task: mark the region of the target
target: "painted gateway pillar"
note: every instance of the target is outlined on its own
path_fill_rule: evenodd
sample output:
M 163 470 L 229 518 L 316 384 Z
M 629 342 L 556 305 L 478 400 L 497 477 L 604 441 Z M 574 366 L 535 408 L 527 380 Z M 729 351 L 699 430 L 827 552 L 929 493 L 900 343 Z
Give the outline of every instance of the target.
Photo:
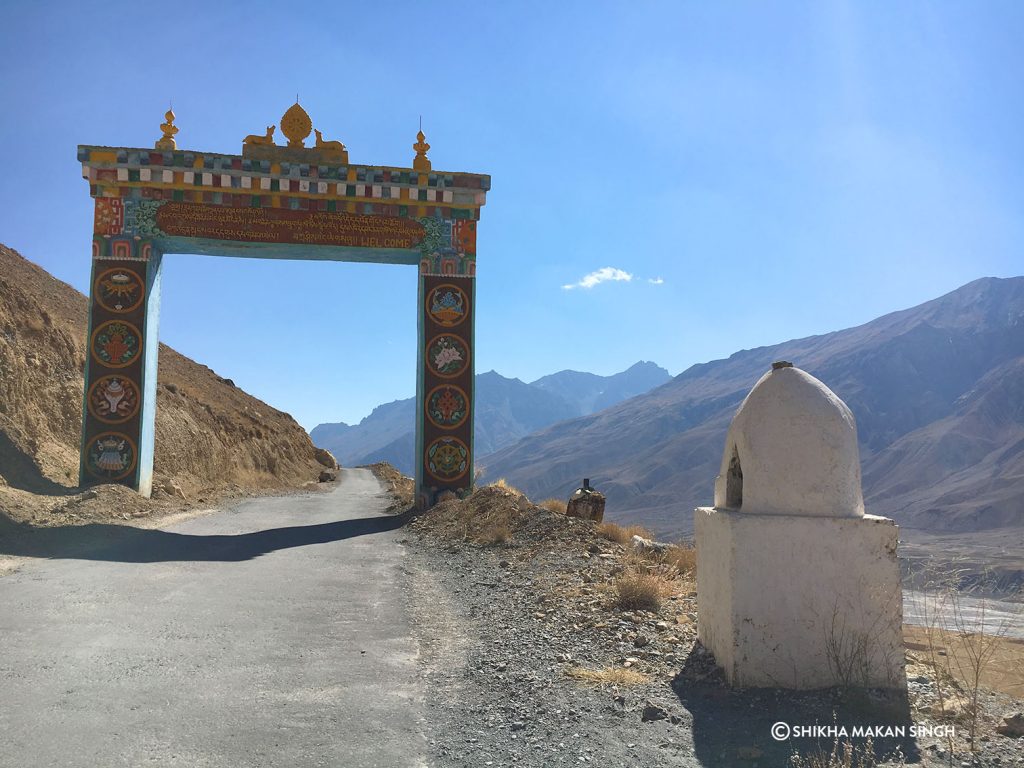
M 164 254 L 185 253 L 251 257 L 376 262 L 419 266 L 416 455 L 417 504 L 429 507 L 443 491 L 466 494 L 473 482 L 474 322 L 477 225 L 491 179 L 485 175 L 433 171 L 423 131 L 418 134 L 412 168 L 354 165 L 341 141 L 325 141 L 318 130 L 314 147 L 304 146 L 313 122 L 296 102 L 279 121 L 288 145 L 274 144 L 275 125 L 245 139 L 241 156 L 178 150 L 173 112 L 168 112 L 154 149 L 82 146 L 77 151 L 95 203 L 92 271 L 80 471 L 81 484 L 125 483 L 147 497 L 151 493 L 154 455 L 160 272 Z

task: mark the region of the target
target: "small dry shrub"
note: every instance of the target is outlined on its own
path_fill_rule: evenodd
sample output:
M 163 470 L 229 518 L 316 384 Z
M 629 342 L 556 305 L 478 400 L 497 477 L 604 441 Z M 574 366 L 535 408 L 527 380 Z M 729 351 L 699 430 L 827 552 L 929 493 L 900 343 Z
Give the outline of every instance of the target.
M 668 584 L 664 576 L 654 573 L 639 571 L 632 571 L 621 574 L 616 580 L 615 584 L 617 592 L 617 607 L 624 610 L 645 610 L 655 612 L 660 608 L 661 599 L 667 590 Z
M 870 738 L 863 747 L 858 747 L 847 739 L 842 741 L 837 739 L 834 743 L 830 753 L 818 752 L 807 755 L 794 754 L 790 759 L 790 763 L 793 768 L 876 768 L 877 762 Z
M 493 483 L 490 483 L 491 487 L 497 488 L 509 491 L 519 494 L 521 492 L 507 481 L 506 478 L 502 477 L 497 480 Z
M 593 670 L 580 667 L 572 667 L 566 670 L 566 675 L 574 679 L 593 684 L 600 685 L 628 686 L 645 684 L 651 681 L 649 677 L 631 669 L 616 667 L 608 667 L 598 670 Z
M 565 514 L 567 505 L 565 502 L 555 498 L 549 498 L 540 502 L 539 506 L 551 512 L 558 514 Z
M 955 562 L 951 563 L 932 560 L 917 577 L 924 586 L 921 595 L 921 605 L 928 658 L 926 662 L 932 669 L 937 699 L 936 709 L 939 717 L 955 719 L 965 724 L 971 751 L 976 751 L 978 734 L 982 724 L 982 692 L 994 675 L 1004 681 L 1012 675 L 1012 665 L 999 655 L 1016 617 L 1002 617 L 986 595 L 995 592 L 995 579 L 992 573 L 984 573 L 973 588 L 962 588 L 969 570 Z M 952 738 L 947 742 L 952 754 Z
M 494 520 L 488 522 L 479 530 L 474 538 L 480 544 L 493 546 L 505 543 L 511 536 L 511 531 L 507 520 Z
M 644 527 L 637 525 L 633 525 L 624 527 L 614 523 L 604 522 L 597 526 L 596 531 L 599 536 L 614 542 L 625 545 L 630 543 L 634 534 L 649 539 L 653 539 L 653 534 Z
M 670 545 L 661 555 L 661 561 L 671 566 L 682 576 L 686 576 L 695 572 L 697 555 L 696 548 L 692 546 L 678 545 Z

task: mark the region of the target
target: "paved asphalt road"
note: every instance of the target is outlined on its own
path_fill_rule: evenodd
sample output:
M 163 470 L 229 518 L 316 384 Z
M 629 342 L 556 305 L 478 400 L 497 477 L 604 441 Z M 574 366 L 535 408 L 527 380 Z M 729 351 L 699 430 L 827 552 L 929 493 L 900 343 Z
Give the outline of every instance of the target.
M 339 488 L 329 493 L 245 501 L 228 510 L 159 530 L 92 525 L 86 535 L 103 545 L 82 547 L 82 532 L 53 531 L 15 545 L 0 539 L 0 553 L 33 556 L 20 570 L 0 578 L 0 766 L 151 766 L 423 766 L 423 708 L 414 641 L 401 584 L 403 551 L 397 518 L 382 516 L 387 503 L 375 478 L 367 470 L 342 470 Z

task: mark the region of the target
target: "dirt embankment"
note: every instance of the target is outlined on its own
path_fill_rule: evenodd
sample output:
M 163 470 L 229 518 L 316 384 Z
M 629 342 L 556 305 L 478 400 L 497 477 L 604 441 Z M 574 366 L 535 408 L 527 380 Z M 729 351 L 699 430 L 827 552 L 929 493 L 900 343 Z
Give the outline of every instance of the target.
M 0 519 L 49 525 L 108 515 L 132 517 L 181 504 L 167 499 L 142 500 L 114 489 L 100 489 L 100 500 L 80 499 L 76 495 L 87 320 L 87 298 L 7 247 L 0 245 Z M 316 462 L 311 439 L 292 417 L 255 399 L 212 371 L 161 344 L 159 354 L 155 464 L 155 488 L 174 482 L 189 500 L 207 502 L 223 496 L 296 487 L 316 480 L 323 467 Z

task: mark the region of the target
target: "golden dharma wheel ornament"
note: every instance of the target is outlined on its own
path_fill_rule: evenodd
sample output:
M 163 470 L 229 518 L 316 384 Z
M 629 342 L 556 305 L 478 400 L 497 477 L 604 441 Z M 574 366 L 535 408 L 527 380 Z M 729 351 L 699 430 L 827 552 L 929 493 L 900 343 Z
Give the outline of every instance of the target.
M 288 140 L 288 147 L 304 147 L 304 141 L 310 134 L 312 130 L 312 122 L 307 112 L 297 102 L 283 114 L 280 123 L 282 132 Z

